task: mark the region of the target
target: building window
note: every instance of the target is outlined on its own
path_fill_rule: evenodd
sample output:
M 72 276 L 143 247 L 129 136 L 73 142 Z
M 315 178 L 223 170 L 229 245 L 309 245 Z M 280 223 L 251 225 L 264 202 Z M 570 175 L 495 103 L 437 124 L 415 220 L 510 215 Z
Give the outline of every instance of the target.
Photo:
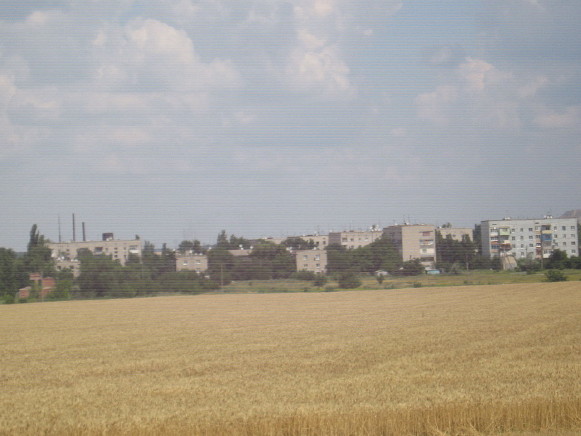
M 562 230 L 565 231 L 566 230 L 566 226 L 562 226 Z

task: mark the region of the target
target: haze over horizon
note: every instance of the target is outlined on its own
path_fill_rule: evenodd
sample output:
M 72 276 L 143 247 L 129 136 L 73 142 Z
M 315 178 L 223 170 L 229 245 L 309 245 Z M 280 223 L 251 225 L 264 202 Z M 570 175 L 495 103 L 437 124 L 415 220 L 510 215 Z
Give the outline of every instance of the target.
M 23 251 L 32 223 L 48 238 L 58 241 L 58 219 L 60 215 L 63 240 L 72 239 L 71 214 L 76 213 L 78 241 L 81 221 L 87 223 L 88 239 L 98 239 L 104 231 L 124 240 L 138 235 L 154 244 L 176 246 L 183 238 L 213 243 L 220 230 L 249 238 L 357 229 L 403 221 L 471 227 L 485 219 L 557 216 L 581 206 L 578 177 L 581 155 L 581 2 L 573 0 L 408 1 L 404 0 L 254 0 L 246 3 L 217 0 L 131 0 L 88 2 L 73 0 L 23 1 L 0 5 L 0 199 L 2 203 L 0 246 Z

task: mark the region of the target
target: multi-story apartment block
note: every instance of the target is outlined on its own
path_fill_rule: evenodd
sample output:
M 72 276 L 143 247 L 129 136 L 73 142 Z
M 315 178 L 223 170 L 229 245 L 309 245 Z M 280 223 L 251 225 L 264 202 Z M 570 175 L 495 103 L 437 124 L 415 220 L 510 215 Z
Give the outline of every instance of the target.
M 352 231 L 334 232 L 330 232 L 328 236 L 328 245 L 334 244 L 338 244 L 348 249 L 354 249 L 366 246 L 381 238 L 383 234 L 382 230 L 373 228 L 367 231 Z
M 471 240 L 473 240 L 473 228 L 465 228 L 441 227 L 436 229 L 445 240 L 449 234 L 454 241 L 462 241 L 464 237 L 468 237 Z
M 318 249 L 325 250 L 329 243 L 329 236 L 327 235 L 320 235 L 317 234 L 313 235 L 304 235 L 300 237 L 307 242 L 312 242 L 315 248 Z
M 298 250 L 293 252 L 295 256 L 296 262 L 296 267 L 297 271 L 309 271 L 317 273 L 325 273 L 327 268 L 327 254 L 326 250 Z
M 203 254 L 195 254 L 191 253 L 183 254 L 176 254 L 176 271 L 194 271 L 198 273 L 205 273 L 208 269 L 208 257 Z
M 77 273 L 78 267 L 78 262 L 77 258 L 79 250 L 86 249 L 96 255 L 109 255 L 113 260 L 117 260 L 121 265 L 125 265 L 130 255 L 142 256 L 142 245 L 141 240 L 137 239 L 133 240 L 115 240 L 112 233 L 104 233 L 101 241 L 77 241 L 50 243 L 46 244 L 51 250 L 53 259 L 55 259 L 57 268 L 64 268 L 73 267 L 73 271 Z
M 511 256 L 517 259 L 526 258 L 548 258 L 557 249 L 566 252 L 568 256 L 578 256 L 578 249 L 577 218 L 555 218 L 548 216 L 541 219 L 508 219 L 481 221 L 482 255 L 489 257 L 506 257 Z
M 387 227 L 383 229 L 383 233 L 389 238 L 400 253 L 403 261 L 419 259 L 426 268 L 434 268 L 436 260 L 436 227 L 432 225 L 407 225 L 396 225 Z

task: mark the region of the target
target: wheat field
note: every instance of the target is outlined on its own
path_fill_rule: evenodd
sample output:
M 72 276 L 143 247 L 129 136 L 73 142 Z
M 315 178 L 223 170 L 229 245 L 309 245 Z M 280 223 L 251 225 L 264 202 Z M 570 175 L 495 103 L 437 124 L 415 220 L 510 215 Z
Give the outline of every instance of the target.
M 58 302 L 0 306 L 0 435 L 114 435 L 118 434 L 269 435 L 380 435 L 581 434 L 581 282 L 552 283 L 320 293 L 253 294 L 220 294 L 119 300 Z

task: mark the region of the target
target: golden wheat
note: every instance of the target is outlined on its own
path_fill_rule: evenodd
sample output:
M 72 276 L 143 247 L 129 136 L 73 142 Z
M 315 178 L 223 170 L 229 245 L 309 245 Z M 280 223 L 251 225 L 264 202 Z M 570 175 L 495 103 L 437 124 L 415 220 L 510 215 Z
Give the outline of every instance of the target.
M 575 435 L 581 428 L 581 282 L 323 293 L 209 295 L 125 300 L 63 302 L 0 306 L 0 434 L 230 434 L 234 435 L 485 434 L 567 431 Z

